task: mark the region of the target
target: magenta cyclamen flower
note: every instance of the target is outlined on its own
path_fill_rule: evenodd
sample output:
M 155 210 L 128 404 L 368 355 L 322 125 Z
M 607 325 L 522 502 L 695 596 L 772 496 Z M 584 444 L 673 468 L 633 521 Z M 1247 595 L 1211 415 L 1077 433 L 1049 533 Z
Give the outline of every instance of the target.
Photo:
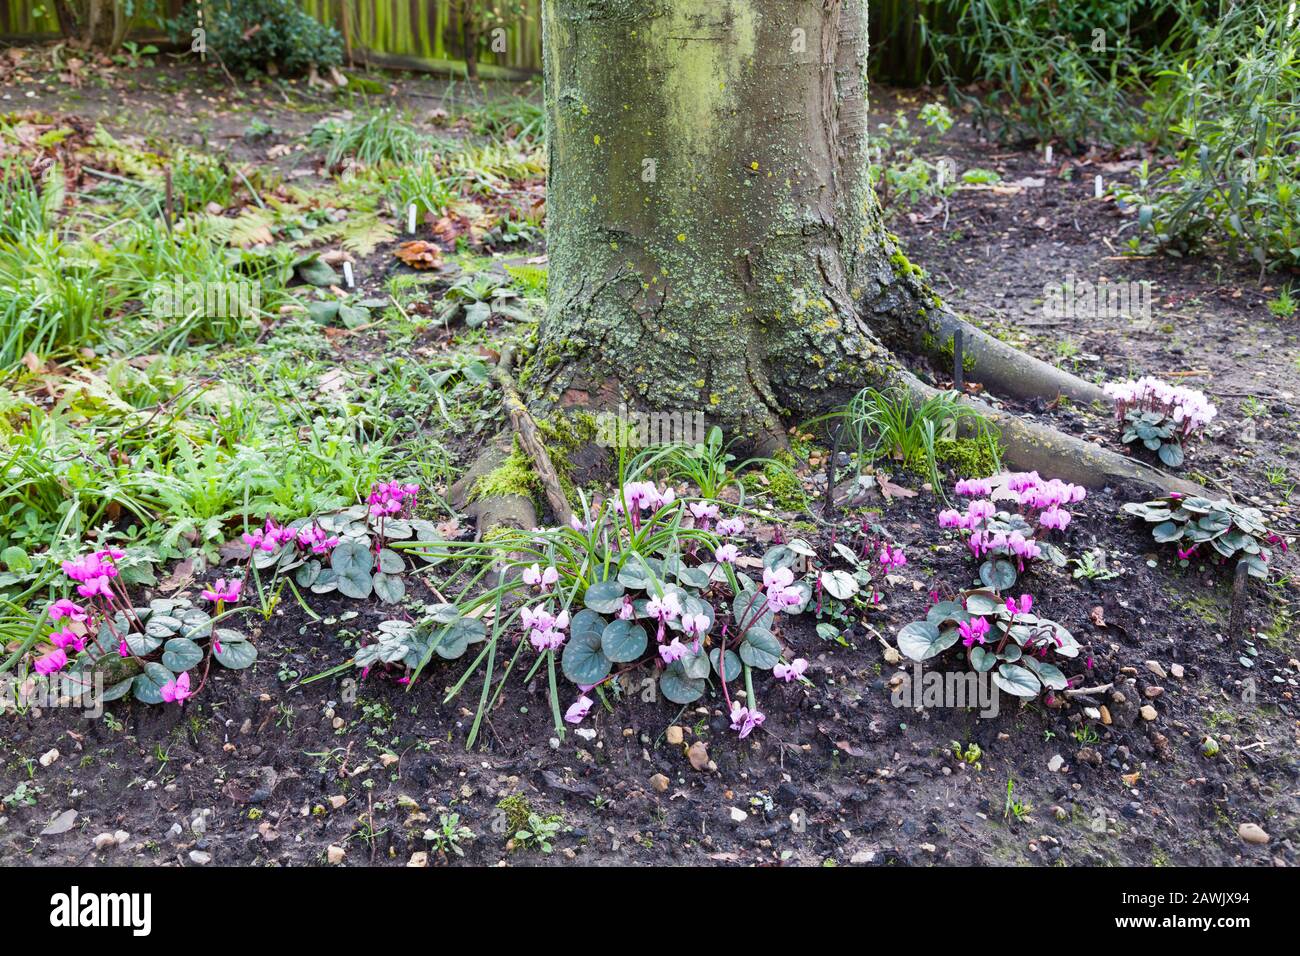
M 721 544 L 715 551 L 715 559 L 718 564 L 734 564 L 739 556 L 739 550 L 735 545 L 729 544 Z
M 1031 595 L 1027 594 L 1021 594 L 1018 604 L 1015 599 L 1008 597 L 1005 603 L 1007 610 L 1012 614 L 1028 614 L 1033 606 L 1033 599 Z
M 674 638 L 670 643 L 660 644 L 658 652 L 664 663 L 665 664 L 670 664 L 687 656 L 692 651 L 678 638 Z
M 578 724 L 583 720 L 590 710 L 594 702 L 584 694 L 566 710 L 565 721 L 572 724 Z
M 737 701 L 733 701 L 731 707 L 731 729 L 739 731 L 739 737 L 743 739 L 757 726 L 761 726 L 766 716 L 755 708 L 751 709 L 742 705 Z
M 242 580 L 219 578 L 211 589 L 202 591 L 201 596 L 204 600 L 215 602 L 226 602 L 233 603 L 239 600 L 242 588 Z
M 374 517 L 392 516 L 412 513 L 415 507 L 420 486 L 416 484 L 406 484 L 396 481 L 376 483 L 367 499 L 370 515 Z
M 331 535 L 318 525 L 313 524 L 300 528 L 297 533 L 297 541 L 300 547 L 309 548 L 315 554 L 323 554 L 329 552 L 340 543 L 340 539 L 336 536 Z
M 719 512 L 718 506 L 701 501 L 694 501 L 689 503 L 688 507 L 695 520 L 696 527 L 707 530 L 712 520 L 716 518 Z
M 986 479 L 971 478 L 959 480 L 955 486 L 955 493 L 964 497 L 977 497 L 990 495 L 992 491 L 991 483 Z
M 68 599 L 61 599 L 50 606 L 47 613 L 50 619 L 55 620 L 67 619 L 76 622 L 85 622 L 88 618 L 87 610 Z
M 801 658 L 797 658 L 787 664 L 783 661 L 778 662 L 772 669 L 773 676 L 777 679 L 789 682 L 801 678 L 808 666 L 808 660 Z
M 802 593 L 793 587 L 793 571 L 789 568 L 764 568 L 763 579 L 767 597 L 767 608 L 772 611 L 777 611 L 784 607 L 798 605 L 803 599 Z
M 189 673 L 185 672 L 163 685 L 159 690 L 159 694 L 165 702 L 172 702 L 180 704 L 186 699 L 192 696 Z
M 986 618 L 976 617 L 969 621 L 959 622 L 958 629 L 962 639 L 963 646 L 968 648 L 977 643 L 984 645 L 985 636 L 991 628 Z
M 68 657 L 62 648 L 56 648 L 36 660 L 33 666 L 37 674 L 48 675 L 62 670 L 68 663 Z
M 880 559 L 880 564 L 886 568 L 895 567 L 900 567 L 906 564 L 907 560 L 905 555 L 901 548 L 891 550 L 888 543 L 884 543 L 881 548 Z
M 543 606 L 533 609 L 525 608 L 521 610 L 521 621 L 530 632 L 530 642 L 538 652 L 560 649 L 568 636 L 564 633 L 570 622 L 568 611 L 562 611 L 557 615 L 552 615 L 547 607 Z
M 79 652 L 84 650 L 86 638 L 69 629 L 55 630 L 49 637 L 50 642 L 58 648 L 66 652 L 70 647 Z

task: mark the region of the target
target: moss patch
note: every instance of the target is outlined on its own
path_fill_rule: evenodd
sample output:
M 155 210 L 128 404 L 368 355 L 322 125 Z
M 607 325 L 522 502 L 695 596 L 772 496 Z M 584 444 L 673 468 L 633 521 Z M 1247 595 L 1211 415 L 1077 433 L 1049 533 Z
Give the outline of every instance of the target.
M 954 440 L 940 440 L 935 443 L 935 457 L 941 468 L 951 468 L 958 476 L 963 478 L 988 477 L 994 474 L 998 468 L 995 458 L 987 443 L 965 438 L 958 438 Z

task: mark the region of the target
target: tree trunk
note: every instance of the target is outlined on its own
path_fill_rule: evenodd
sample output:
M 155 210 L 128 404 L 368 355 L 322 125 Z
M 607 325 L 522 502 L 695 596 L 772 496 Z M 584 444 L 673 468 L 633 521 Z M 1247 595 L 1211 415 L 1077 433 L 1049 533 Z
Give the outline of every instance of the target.
M 705 416 L 762 449 L 781 443 L 785 420 L 804 418 L 841 404 L 866 384 L 926 390 L 896 356 L 904 354 L 939 356 L 960 327 L 975 365 L 967 377 L 1017 397 L 1065 395 L 1084 402 L 1102 398 L 1100 389 L 1020 353 L 963 323 L 927 288 L 887 234 L 868 178 L 866 93 L 867 21 L 865 0 L 792 3 L 787 0 L 543 0 L 542 13 L 549 163 L 548 210 L 549 299 L 537 350 L 521 379 L 538 403 L 608 409 L 617 405 Z M 1128 470 L 1128 461 L 1112 455 L 1111 469 Z M 1075 454 L 1081 442 L 1061 436 Z

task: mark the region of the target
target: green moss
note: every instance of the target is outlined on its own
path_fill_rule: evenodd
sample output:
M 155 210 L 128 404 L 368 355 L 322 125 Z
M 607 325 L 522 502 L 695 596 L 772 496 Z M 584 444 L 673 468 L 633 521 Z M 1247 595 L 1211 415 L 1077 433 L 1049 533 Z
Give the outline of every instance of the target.
M 764 466 L 763 473 L 768 481 L 765 489 L 778 507 L 790 511 L 803 511 L 807 504 L 805 492 L 801 483 L 791 467 L 782 462 L 774 462 Z
M 477 479 L 469 495 L 469 501 L 512 495 L 521 495 L 538 503 L 542 495 L 542 487 L 528 457 L 523 451 L 516 447 L 500 466 Z
M 940 440 L 935 443 L 935 457 L 941 468 L 951 468 L 959 477 L 987 477 L 993 475 L 998 469 L 998 463 L 987 443 L 965 438 L 958 438 L 954 440 Z

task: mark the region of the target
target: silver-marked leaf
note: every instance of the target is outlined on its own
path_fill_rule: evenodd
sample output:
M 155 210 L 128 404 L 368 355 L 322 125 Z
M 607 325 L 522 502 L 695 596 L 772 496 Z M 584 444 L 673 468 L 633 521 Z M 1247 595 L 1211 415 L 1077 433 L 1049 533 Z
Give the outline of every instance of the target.
M 992 679 L 997 686 L 1004 691 L 1015 696 L 1030 698 L 1037 696 L 1043 686 L 1033 672 L 1020 665 L 1004 663 L 996 671 L 992 672 Z
M 378 559 L 379 570 L 387 574 L 401 574 L 405 569 L 405 563 L 401 556 L 396 552 L 388 548 L 384 548 L 379 552 Z
M 372 584 L 374 592 L 382 602 L 389 604 L 395 604 L 401 601 L 406 592 L 406 586 L 400 575 L 381 572 L 374 572 L 372 579 Z
M 161 659 L 162 664 L 170 670 L 177 673 L 184 672 L 198 665 L 203 659 L 203 650 L 193 641 L 182 636 L 166 641 Z
M 687 677 L 679 661 L 675 661 L 664 670 L 660 678 L 660 689 L 666 699 L 673 703 L 684 705 L 692 703 L 700 698 L 705 690 L 705 680 Z
M 575 684 L 584 685 L 595 685 L 608 676 L 612 666 L 609 658 L 603 653 L 601 635 L 585 629 L 582 633 L 573 632 L 563 650 L 561 659 L 562 669 L 566 677 Z
M 917 661 L 923 661 L 942 652 L 955 644 L 959 637 L 958 629 L 949 627 L 942 630 L 937 626 L 927 621 L 914 621 L 904 626 L 898 633 L 897 640 L 899 650 L 910 659 Z
M 757 627 L 752 627 L 747 632 L 738 649 L 739 656 L 745 664 L 763 670 L 769 670 L 781 660 L 783 652 L 780 643 L 770 631 Z
M 725 652 L 725 661 L 720 661 L 720 648 L 714 648 L 709 655 L 714 672 L 725 681 L 729 682 L 741 676 L 743 672 L 741 659 L 730 648 Z M 725 665 L 725 675 L 722 669 Z
M 175 679 L 175 675 L 163 665 L 155 662 L 146 662 L 144 666 L 144 671 L 133 679 L 132 688 L 135 698 L 146 704 L 162 704 L 161 688 Z
M 645 652 L 648 642 L 648 635 L 644 627 L 631 621 L 616 619 L 607 624 L 602 632 L 601 649 L 605 656 L 613 663 L 626 663 L 636 660 Z
M 584 601 L 586 607 L 598 613 L 607 614 L 615 613 L 623 606 L 626 589 L 616 578 L 592 584 L 585 592 Z

